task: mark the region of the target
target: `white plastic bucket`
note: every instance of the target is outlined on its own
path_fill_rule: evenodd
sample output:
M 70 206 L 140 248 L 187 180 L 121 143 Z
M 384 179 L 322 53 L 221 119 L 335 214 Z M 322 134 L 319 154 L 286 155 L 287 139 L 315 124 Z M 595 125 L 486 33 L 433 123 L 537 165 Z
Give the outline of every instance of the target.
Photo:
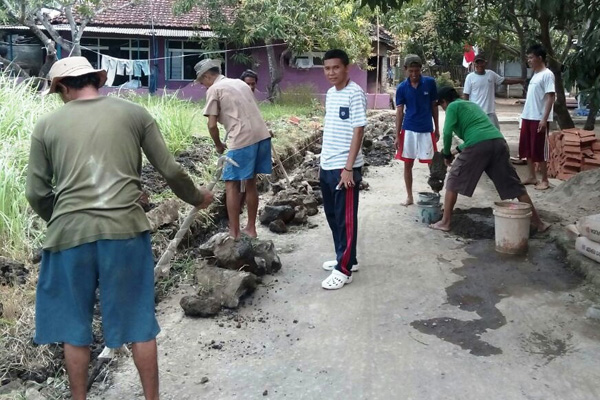
M 530 229 L 530 224 L 532 213 L 530 204 L 519 202 L 512 202 L 504 201 L 502 202 L 495 202 L 494 212 L 495 220 L 495 247 L 497 252 L 509 254 L 523 254 L 527 252 Z

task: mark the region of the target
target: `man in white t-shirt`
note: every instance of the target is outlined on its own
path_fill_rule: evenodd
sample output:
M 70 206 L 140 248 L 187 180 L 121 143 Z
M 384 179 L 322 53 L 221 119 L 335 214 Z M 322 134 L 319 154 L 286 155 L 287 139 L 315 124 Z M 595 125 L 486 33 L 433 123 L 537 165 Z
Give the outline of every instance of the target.
M 534 184 L 536 189 L 545 190 L 549 188 L 549 184 L 547 172 L 547 161 L 549 153 L 548 144 L 548 138 L 549 122 L 553 120 L 553 106 L 555 99 L 555 76 L 545 65 L 546 53 L 545 49 L 539 44 L 530 47 L 527 51 L 528 62 L 534 73 L 529 83 L 525 105 L 522 114 L 522 120 L 519 145 L 519 157 L 527 159 L 529 175 L 524 184 Z M 535 163 L 539 164 L 542 180 L 538 183 L 535 168 Z
M 500 76 L 492 70 L 486 70 L 487 61 L 483 53 L 479 53 L 475 58 L 474 63 L 475 67 L 475 71 L 468 74 L 466 78 L 463 93 L 463 99 L 472 101 L 481 107 L 485 112 L 493 124 L 500 130 L 499 122 L 495 112 L 495 102 L 496 86 L 503 84 L 524 84 L 524 79 L 511 79 Z

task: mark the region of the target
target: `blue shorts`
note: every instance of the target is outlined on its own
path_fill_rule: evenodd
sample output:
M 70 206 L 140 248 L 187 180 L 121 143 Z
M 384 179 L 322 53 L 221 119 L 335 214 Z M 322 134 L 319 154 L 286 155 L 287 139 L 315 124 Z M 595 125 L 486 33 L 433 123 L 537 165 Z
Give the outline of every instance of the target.
M 272 170 L 271 145 L 271 138 L 267 138 L 255 144 L 238 149 L 229 150 L 226 155 L 238 163 L 239 167 L 226 163 L 223 170 L 222 179 L 225 181 L 239 181 L 252 179 L 258 174 L 271 174 Z
M 87 346 L 93 343 L 92 324 L 97 287 L 99 291 L 103 331 L 106 347 L 117 348 L 126 343 L 145 342 L 155 338 L 160 330 L 155 316 L 154 289 L 154 262 L 149 233 L 145 232 L 133 238 L 122 240 L 100 240 L 57 252 L 43 251 L 40 272 L 36 295 L 36 329 L 34 341 L 39 344 L 66 343 L 76 346 Z

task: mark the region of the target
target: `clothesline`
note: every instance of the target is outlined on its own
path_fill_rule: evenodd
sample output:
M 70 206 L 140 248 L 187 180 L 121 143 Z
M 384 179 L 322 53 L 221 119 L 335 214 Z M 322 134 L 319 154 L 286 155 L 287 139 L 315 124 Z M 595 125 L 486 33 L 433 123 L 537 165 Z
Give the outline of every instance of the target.
M 195 53 L 172 56 L 159 57 L 155 58 L 143 59 L 149 61 L 155 61 L 169 59 L 178 58 L 182 58 L 194 56 L 225 53 L 257 49 L 266 48 L 270 46 L 282 46 L 287 45 L 284 43 L 277 43 L 279 44 L 267 45 L 253 46 L 241 48 L 220 50 L 203 51 Z M 128 60 L 126 59 L 120 59 L 104 54 L 92 49 L 85 46 L 80 45 L 80 49 L 81 48 L 102 56 L 110 57 L 114 59 L 121 60 Z M 64 39 L 68 43 L 74 44 L 74 42 Z M 130 61 L 136 61 L 135 59 Z

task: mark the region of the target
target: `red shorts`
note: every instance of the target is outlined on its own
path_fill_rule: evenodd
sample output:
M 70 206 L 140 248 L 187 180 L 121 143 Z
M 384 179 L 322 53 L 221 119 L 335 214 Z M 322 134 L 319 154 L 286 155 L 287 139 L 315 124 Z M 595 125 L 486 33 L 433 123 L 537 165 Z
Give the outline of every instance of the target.
M 547 124 L 545 131 L 538 133 L 537 131 L 540 121 L 523 119 L 521 125 L 519 147 L 519 158 L 526 159 L 536 162 L 543 162 L 547 161 L 549 156 L 548 137 L 549 124 Z

